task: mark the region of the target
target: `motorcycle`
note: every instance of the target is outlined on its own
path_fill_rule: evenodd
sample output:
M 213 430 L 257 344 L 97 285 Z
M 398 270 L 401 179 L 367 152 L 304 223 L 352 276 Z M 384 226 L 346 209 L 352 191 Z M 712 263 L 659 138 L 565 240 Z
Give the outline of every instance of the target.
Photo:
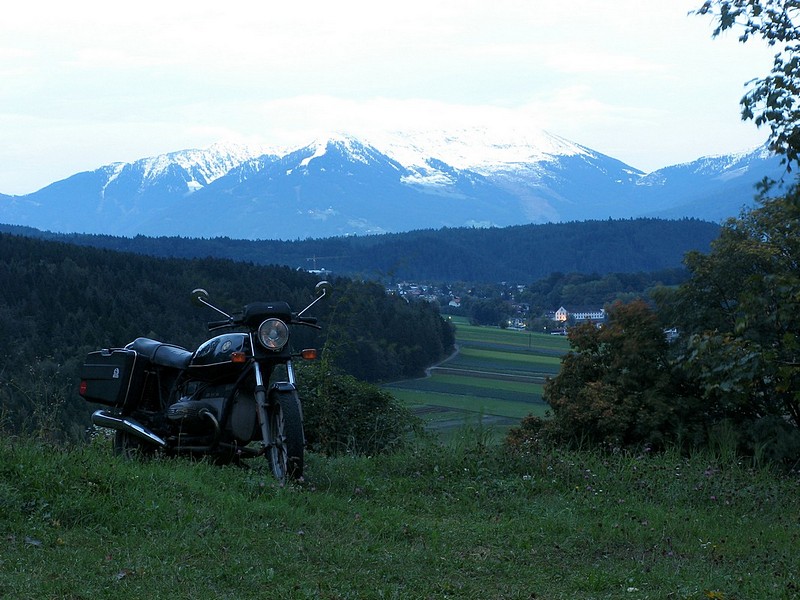
M 306 312 L 331 291 L 330 283 L 322 281 L 315 287 L 315 300 L 295 314 L 286 302 L 256 302 L 245 305 L 241 313 L 229 314 L 211 302 L 207 291 L 197 288 L 191 293 L 194 305 L 211 308 L 225 318 L 208 323 L 208 331 L 230 330 L 210 338 L 193 351 L 141 336 L 122 348 L 105 349 L 89 353 L 80 370 L 79 393 L 85 400 L 110 407 L 94 411 L 90 419 L 95 426 L 114 430 L 114 450 L 123 456 L 148 455 L 160 451 L 169 455 L 209 456 L 222 463 L 265 455 L 275 478 L 281 482 L 302 477 L 304 457 L 303 416 L 292 359 L 316 359 L 316 349 L 307 349 L 295 354 L 289 346 L 290 324 L 320 329 L 315 317 L 304 316 Z

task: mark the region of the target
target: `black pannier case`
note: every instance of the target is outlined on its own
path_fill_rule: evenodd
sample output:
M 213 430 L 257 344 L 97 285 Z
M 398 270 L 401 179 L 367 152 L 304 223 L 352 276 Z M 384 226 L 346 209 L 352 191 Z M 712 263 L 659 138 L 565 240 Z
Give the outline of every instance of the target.
M 80 394 L 85 400 L 111 406 L 124 408 L 126 404 L 137 402 L 141 395 L 145 374 L 144 370 L 146 359 L 133 350 L 127 349 L 106 349 L 89 353 L 79 372 L 81 381 Z

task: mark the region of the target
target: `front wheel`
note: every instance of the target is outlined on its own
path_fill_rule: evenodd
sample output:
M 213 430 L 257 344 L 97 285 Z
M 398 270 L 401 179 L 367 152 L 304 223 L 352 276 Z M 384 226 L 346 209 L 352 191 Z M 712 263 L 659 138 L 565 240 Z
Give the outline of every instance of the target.
M 268 423 L 272 442 L 267 449 L 267 456 L 272 473 L 280 482 L 284 482 L 288 479 L 301 479 L 303 474 L 304 448 L 304 437 L 300 402 L 296 391 L 272 390 L 269 397 Z

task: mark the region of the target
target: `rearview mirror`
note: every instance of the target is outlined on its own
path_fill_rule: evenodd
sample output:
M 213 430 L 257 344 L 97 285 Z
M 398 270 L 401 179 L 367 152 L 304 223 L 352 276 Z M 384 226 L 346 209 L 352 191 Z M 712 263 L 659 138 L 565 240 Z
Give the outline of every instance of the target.
M 191 293 L 191 300 L 194 305 L 199 306 L 203 306 L 207 305 L 209 299 L 209 295 L 206 290 L 201 288 L 196 288 Z
M 315 294 L 317 297 L 321 297 L 325 295 L 330 294 L 333 288 L 333 286 L 327 281 L 324 280 L 317 283 L 315 287 Z

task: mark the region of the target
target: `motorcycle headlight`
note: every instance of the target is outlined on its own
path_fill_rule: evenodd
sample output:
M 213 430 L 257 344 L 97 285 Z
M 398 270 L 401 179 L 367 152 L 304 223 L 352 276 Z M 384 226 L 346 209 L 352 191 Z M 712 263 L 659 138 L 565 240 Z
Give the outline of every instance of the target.
M 276 318 L 269 318 L 262 322 L 258 329 L 258 340 L 264 347 L 270 350 L 277 351 L 281 350 L 288 342 L 289 334 L 288 326 L 281 320 Z

